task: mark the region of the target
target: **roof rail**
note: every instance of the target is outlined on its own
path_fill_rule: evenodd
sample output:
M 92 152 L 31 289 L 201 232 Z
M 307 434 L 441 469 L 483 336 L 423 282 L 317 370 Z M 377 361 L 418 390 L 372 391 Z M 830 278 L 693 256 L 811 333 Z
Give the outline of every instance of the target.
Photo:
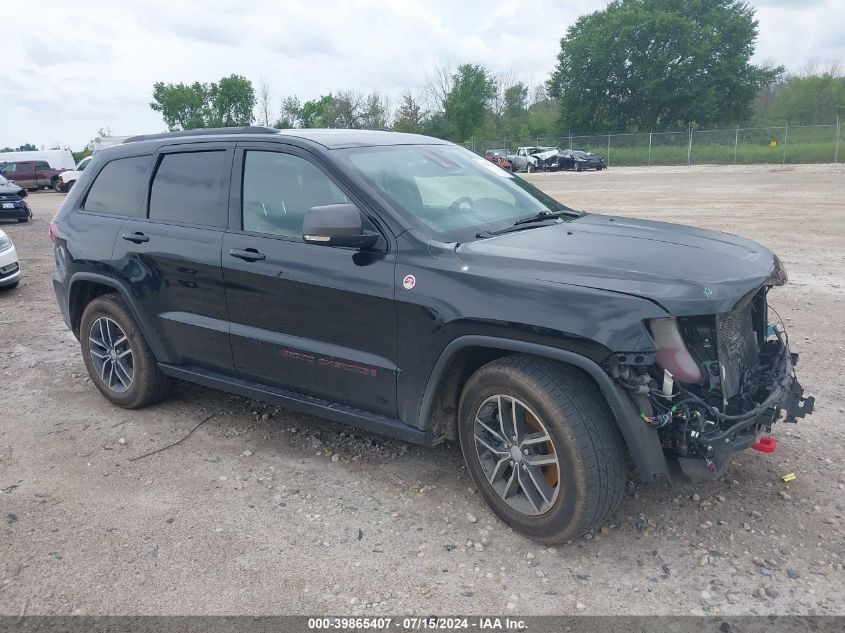
M 273 128 L 259 126 L 248 126 L 244 127 L 203 128 L 184 130 L 172 132 L 153 134 L 138 135 L 127 138 L 122 142 L 125 143 L 161 139 L 213 135 L 246 134 L 275 134 L 279 131 Z

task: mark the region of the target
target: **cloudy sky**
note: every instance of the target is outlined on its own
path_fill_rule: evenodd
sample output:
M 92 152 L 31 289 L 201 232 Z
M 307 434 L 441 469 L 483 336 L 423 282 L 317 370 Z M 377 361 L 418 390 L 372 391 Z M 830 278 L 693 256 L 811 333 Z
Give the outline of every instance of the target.
M 79 149 L 106 125 L 117 135 L 164 131 L 161 117 L 149 109 L 153 82 L 210 82 L 235 72 L 257 83 L 262 76 L 272 83 L 274 102 L 292 93 L 305 100 L 337 89 L 380 90 L 396 96 L 405 88 L 415 89 L 423 83 L 426 71 L 441 63 L 480 62 L 496 73 L 513 73 L 530 84 L 544 81 L 554 64 L 560 37 L 579 14 L 605 7 L 607 1 L 501 0 L 307 0 L 228 2 L 181 0 L 109 1 L 79 0 L 52 5 L 47 14 L 38 3 L 14 2 L 3 5 L 3 59 L 0 86 L 0 147 L 32 143 L 49 146 L 59 144 Z M 761 26 L 756 61 L 773 60 L 795 71 L 811 60 L 845 60 L 845 2 L 841 0 L 752 0 Z

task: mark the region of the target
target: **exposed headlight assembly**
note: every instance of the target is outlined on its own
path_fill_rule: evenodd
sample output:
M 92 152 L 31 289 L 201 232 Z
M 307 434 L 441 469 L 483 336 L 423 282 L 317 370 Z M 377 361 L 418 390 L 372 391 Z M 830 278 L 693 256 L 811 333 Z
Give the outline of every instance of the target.
M 0 253 L 12 247 L 13 245 L 11 240 L 7 236 L 3 235 L 0 238 Z
M 678 327 L 677 320 L 673 317 L 649 320 L 652 336 L 658 348 L 656 355 L 656 363 L 660 368 L 670 372 L 675 379 L 684 382 L 699 382 L 702 378 L 702 372 L 700 367 L 688 350 Z

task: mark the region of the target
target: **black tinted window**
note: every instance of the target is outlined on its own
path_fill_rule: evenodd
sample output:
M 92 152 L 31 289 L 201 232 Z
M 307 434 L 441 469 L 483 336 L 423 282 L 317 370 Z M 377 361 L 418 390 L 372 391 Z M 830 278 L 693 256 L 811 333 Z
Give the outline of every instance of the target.
M 149 213 L 150 219 L 161 219 L 194 224 L 223 227 L 227 226 L 226 207 L 222 194 L 222 183 L 225 173 L 224 167 L 226 152 L 222 150 L 171 154 L 165 154 L 162 158 L 153 180 L 150 196 Z
M 311 163 L 294 155 L 261 151 L 247 151 L 244 163 L 243 190 L 243 230 L 282 235 L 301 238 L 304 215 L 310 207 L 349 202 L 346 196 L 324 173 Z
M 148 181 L 150 160 L 149 156 L 119 159 L 111 161 L 100 171 L 86 197 L 83 207 L 86 211 L 106 213 L 128 216 L 135 216 L 139 214 L 141 208 L 144 189 Z

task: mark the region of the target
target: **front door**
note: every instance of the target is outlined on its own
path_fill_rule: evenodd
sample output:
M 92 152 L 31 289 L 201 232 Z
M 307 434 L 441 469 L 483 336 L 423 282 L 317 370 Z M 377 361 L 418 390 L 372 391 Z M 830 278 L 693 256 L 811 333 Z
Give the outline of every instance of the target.
M 278 147 L 258 144 L 241 147 L 236 153 L 233 174 L 230 229 L 223 237 L 223 269 L 235 366 L 245 379 L 392 417 L 396 415 L 397 318 L 394 302 L 394 255 L 385 236 L 372 252 L 307 244 L 302 239 L 302 220 L 310 207 L 349 201 L 363 208 L 363 203 L 349 196 L 311 156 L 298 150 L 280 151 Z M 378 231 L 378 219 L 364 217 Z

